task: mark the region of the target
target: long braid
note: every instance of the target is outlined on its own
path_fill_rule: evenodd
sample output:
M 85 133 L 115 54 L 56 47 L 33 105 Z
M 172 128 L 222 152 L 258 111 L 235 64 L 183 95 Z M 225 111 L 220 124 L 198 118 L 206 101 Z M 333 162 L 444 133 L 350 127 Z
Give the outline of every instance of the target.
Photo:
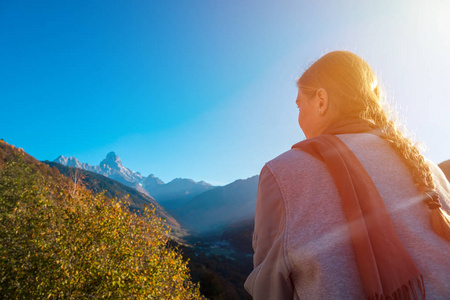
M 436 188 L 429 165 L 428 165 L 418 149 L 410 139 L 406 137 L 398 127 L 395 122 L 389 119 L 386 112 L 381 109 L 374 109 L 368 108 L 360 117 L 364 119 L 372 120 L 375 124 L 381 128 L 385 136 L 385 138 L 398 153 L 403 157 L 404 161 L 412 175 L 416 185 L 421 192 L 432 190 Z
M 386 112 L 382 109 L 379 103 L 381 99 L 375 102 L 368 103 L 367 108 L 360 116 L 361 118 L 373 121 L 375 125 L 378 125 L 383 131 L 385 138 L 396 151 L 401 154 L 405 163 L 409 169 L 413 177 L 415 184 L 426 200 L 432 200 L 428 206 L 431 210 L 431 224 L 435 232 L 446 240 L 450 242 L 450 216 L 440 206 L 437 193 L 434 191 L 436 187 L 432 175 L 431 169 L 417 148 L 409 138 L 405 137 L 403 133 L 398 128 L 395 122 L 389 119 Z

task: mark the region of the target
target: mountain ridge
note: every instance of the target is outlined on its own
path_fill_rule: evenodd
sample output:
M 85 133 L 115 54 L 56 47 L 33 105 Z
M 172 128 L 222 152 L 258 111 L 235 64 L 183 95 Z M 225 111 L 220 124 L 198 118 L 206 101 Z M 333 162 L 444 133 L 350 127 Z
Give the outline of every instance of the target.
M 198 233 L 205 233 L 212 230 L 219 230 L 223 227 L 244 220 L 252 218 L 254 215 L 256 204 L 256 195 L 259 176 L 255 175 L 246 179 L 239 179 L 227 185 L 215 188 L 204 192 L 175 208 L 169 209 L 183 225 L 188 227 Z
M 165 220 L 167 224 L 172 230 L 172 236 L 178 238 L 184 238 L 187 234 L 176 219 L 170 214 L 158 203 L 153 198 L 115 180 L 94 172 L 80 169 L 78 174 L 76 173 L 77 169 L 73 167 L 64 166 L 56 162 L 44 161 L 44 163 L 51 167 L 55 167 L 63 175 L 73 180 L 73 176 L 78 176 L 81 180 L 83 186 L 95 193 L 104 192 L 107 197 L 114 198 L 114 197 L 121 198 L 129 197 L 130 201 L 130 210 L 139 212 L 146 206 L 152 205 L 155 209 L 156 215 Z
M 181 201 L 185 199 L 189 199 L 208 189 L 215 188 L 210 184 L 202 180 L 197 182 L 191 179 L 185 178 L 176 178 L 168 183 L 164 183 L 161 179 L 152 174 L 146 177 L 142 176 L 140 172 L 136 172 L 123 166 L 120 158 L 115 152 L 111 151 L 106 156 L 99 165 L 93 166 L 87 163 L 82 163 L 75 157 L 66 157 L 61 155 L 52 161 L 58 163 L 64 166 L 74 167 L 102 175 L 117 181 L 127 186 L 131 187 L 144 194 L 153 197 L 157 202 L 161 203 L 168 200 L 172 200 L 175 198 Z

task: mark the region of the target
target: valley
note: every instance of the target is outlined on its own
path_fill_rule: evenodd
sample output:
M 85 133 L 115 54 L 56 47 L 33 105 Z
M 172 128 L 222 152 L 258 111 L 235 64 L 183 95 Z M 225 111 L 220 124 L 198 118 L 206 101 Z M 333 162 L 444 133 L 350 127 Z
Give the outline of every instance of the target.
M 152 173 L 146 177 L 123 166 L 120 159 L 114 152 L 110 152 L 98 166 L 91 166 L 76 159 L 60 156 L 52 162 L 44 161 L 48 165 L 56 168 L 63 174 L 73 179 L 77 171 L 85 187 L 96 193 L 103 191 L 110 197 L 118 197 L 129 195 L 132 209 L 139 213 L 143 205 L 150 203 L 155 206 L 157 215 L 165 219 L 171 229 L 172 243 L 189 263 L 192 280 L 200 283 L 200 291 L 209 299 L 251 299 L 243 287 L 243 283 L 253 267 L 253 250 L 251 245 L 258 176 L 237 180 L 225 186 L 213 186 L 203 181 L 196 182 L 191 179 L 176 178 L 166 184 Z

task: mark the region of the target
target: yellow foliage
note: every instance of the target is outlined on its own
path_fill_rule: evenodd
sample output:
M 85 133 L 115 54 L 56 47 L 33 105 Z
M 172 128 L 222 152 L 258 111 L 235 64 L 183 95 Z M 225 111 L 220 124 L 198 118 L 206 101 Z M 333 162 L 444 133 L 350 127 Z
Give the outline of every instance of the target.
M 140 216 L 130 212 L 128 208 L 129 204 L 126 199 L 109 199 L 102 194 L 94 195 L 79 186 L 69 186 L 70 182 L 66 180 L 55 180 L 45 181 L 43 176 L 18 159 L 16 160 L 8 163 L 0 174 L 0 298 L 5 299 L 30 298 L 65 299 L 95 298 L 132 299 L 204 299 L 200 294 L 198 288 L 190 280 L 188 267 L 176 250 L 168 246 L 168 228 L 154 213 L 154 208 L 147 207 Z

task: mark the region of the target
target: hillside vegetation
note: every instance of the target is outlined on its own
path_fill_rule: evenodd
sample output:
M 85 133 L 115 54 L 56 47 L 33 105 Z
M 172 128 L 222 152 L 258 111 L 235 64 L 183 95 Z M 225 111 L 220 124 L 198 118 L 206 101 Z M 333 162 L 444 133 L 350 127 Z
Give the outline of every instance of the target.
M 119 182 L 99 174 L 89 171 L 72 167 L 67 167 L 55 162 L 44 161 L 44 163 L 57 169 L 60 173 L 69 178 L 73 181 L 77 181 L 87 189 L 96 194 L 103 192 L 109 198 L 117 197 L 119 198 L 128 197 L 130 204 L 130 210 L 136 212 L 142 212 L 143 208 L 150 205 L 155 208 L 155 215 L 164 220 L 171 229 L 171 237 L 175 239 L 182 238 L 187 235 L 186 231 L 180 225 L 166 210 L 151 197 L 141 193 L 135 189 L 125 185 Z
M 27 154 L 0 141 L 0 298 L 5 299 L 104 299 L 203 299 L 198 288 L 190 280 L 188 267 L 181 257 L 168 243 L 168 228 L 154 213 L 152 208 L 144 208 L 140 216 L 129 211 L 127 199 L 111 199 L 102 194 L 96 195 L 65 178 L 56 170 L 38 162 Z

